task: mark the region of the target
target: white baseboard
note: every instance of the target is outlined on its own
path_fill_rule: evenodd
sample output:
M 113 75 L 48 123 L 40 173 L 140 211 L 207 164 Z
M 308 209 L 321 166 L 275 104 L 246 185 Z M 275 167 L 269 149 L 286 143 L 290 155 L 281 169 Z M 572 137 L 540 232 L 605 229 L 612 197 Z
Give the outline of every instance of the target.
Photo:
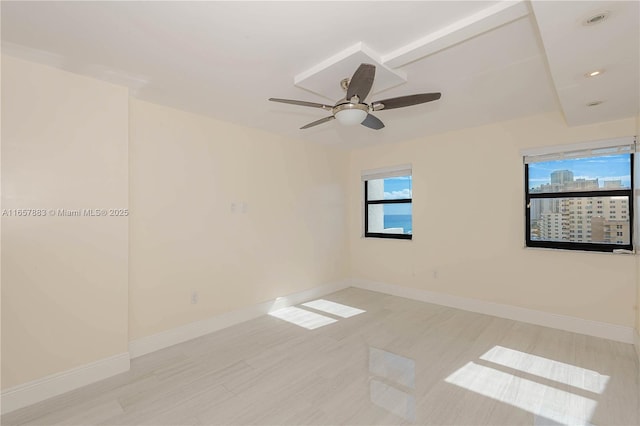
M 129 352 L 132 359 L 158 350 L 214 332 L 233 325 L 244 322 L 269 313 L 274 310 L 293 305 L 326 295 L 349 287 L 350 283 L 345 281 L 328 284 L 274 299 L 262 303 L 226 313 L 200 321 L 194 322 L 149 336 L 134 340 L 129 343 Z
M 359 288 L 420 301 L 456 308 L 464 310 L 553 328 L 630 344 L 634 344 L 634 328 L 551 313 L 513 306 L 433 292 L 425 290 L 359 279 L 352 279 L 351 286 Z
M 1 393 L 1 413 L 4 414 L 64 393 L 129 370 L 130 366 L 130 358 L 127 352 L 106 358 L 65 371 L 51 375 L 7 389 Z

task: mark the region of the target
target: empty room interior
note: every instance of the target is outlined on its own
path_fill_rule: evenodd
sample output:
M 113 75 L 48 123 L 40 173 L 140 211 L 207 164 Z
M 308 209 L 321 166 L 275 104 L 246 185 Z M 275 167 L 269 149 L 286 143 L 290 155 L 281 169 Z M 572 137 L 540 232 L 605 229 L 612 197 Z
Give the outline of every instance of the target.
M 496 1 L 212 2 L 168 1 L 1 1 L 1 424 L 14 425 L 640 425 L 640 213 L 640 170 L 635 147 L 640 129 L 640 1 L 558 1 Z

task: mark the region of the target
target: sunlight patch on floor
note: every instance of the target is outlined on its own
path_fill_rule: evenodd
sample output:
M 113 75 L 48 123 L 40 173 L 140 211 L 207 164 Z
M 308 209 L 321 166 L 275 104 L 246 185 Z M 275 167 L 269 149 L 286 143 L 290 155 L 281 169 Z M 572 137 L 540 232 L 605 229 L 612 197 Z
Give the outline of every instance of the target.
M 445 381 L 493 399 L 533 413 L 537 417 L 545 418 L 562 425 L 588 425 L 597 405 L 595 400 L 553 387 L 485 366 L 470 362 L 446 378 Z
M 286 307 L 269 313 L 269 315 L 283 320 L 302 327 L 311 330 L 333 323 L 337 322 L 337 320 L 320 314 L 295 307 Z
M 319 299 L 302 304 L 302 305 L 313 309 L 318 310 L 334 315 L 344 318 L 348 318 L 365 312 L 367 311 L 360 309 L 334 302 L 323 299 Z
M 565 384 L 591 392 L 601 394 L 605 389 L 609 380 L 609 376 L 603 375 L 595 371 L 530 354 L 501 346 L 495 346 L 480 357 L 480 359 L 510 368 L 518 370 L 554 381 Z

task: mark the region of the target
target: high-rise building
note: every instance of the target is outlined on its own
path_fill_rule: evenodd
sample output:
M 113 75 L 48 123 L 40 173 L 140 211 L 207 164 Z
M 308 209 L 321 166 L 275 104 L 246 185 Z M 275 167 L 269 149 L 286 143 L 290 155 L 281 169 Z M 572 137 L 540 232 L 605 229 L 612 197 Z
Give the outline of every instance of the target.
M 594 217 L 591 222 L 592 236 L 593 242 L 613 243 L 622 244 L 627 244 L 630 240 L 630 231 L 629 222 L 627 221 L 608 220 L 603 217 Z
M 552 241 L 595 242 L 600 243 L 627 244 L 630 240 L 629 213 L 628 199 L 624 197 L 608 197 L 569 198 L 538 199 L 532 200 L 531 213 L 536 215 L 536 230 L 532 231 L 532 237 Z M 571 170 L 559 170 L 551 173 L 551 184 L 544 184 L 539 187 L 539 192 L 550 192 L 595 190 L 599 189 L 598 179 L 574 179 Z M 611 189 L 622 187 L 621 181 L 617 180 L 603 182 L 604 188 Z
M 587 179 L 581 178 L 570 181 L 566 182 L 563 186 L 564 186 L 562 190 L 569 191 L 576 191 L 599 190 L 599 184 L 598 179 Z
M 548 241 L 566 241 L 569 236 L 568 228 L 566 225 L 568 221 L 564 213 L 558 212 L 543 212 L 538 223 L 539 228 L 538 228 L 540 239 Z
M 551 184 L 557 184 L 562 185 L 568 182 L 572 182 L 574 179 L 574 175 L 572 171 L 568 170 L 556 170 L 551 173 Z
M 603 181 L 604 188 L 607 189 L 619 189 L 623 188 L 622 181 L 620 180 L 605 180 L 607 181 Z

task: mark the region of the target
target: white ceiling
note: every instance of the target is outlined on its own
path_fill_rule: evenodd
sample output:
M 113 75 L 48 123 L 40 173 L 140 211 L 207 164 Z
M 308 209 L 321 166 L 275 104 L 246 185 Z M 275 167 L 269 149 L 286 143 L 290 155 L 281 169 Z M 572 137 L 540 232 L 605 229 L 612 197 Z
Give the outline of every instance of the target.
M 569 125 L 586 125 L 594 122 L 618 119 L 639 112 L 640 97 L 640 4 L 637 0 L 616 2 L 604 1 L 576 2 L 533 2 L 532 7 L 535 13 L 551 73 L 565 117 Z M 608 12 L 608 19 L 595 25 L 585 25 L 584 21 L 600 12 Z M 602 68 L 605 72 L 596 78 L 585 78 L 584 73 Z M 595 101 L 603 101 L 599 106 L 584 108 L 586 104 Z
M 639 111 L 640 8 L 638 2 L 530 2 L 525 1 L 331 2 L 2 2 L 2 44 L 3 52 L 130 87 L 132 96 L 244 125 L 325 144 L 352 147 L 391 142 L 548 111 L 562 110 L 570 126 L 635 116 Z M 329 114 L 324 110 L 267 102 L 269 96 L 326 103 L 337 94 L 344 69 L 354 69 L 365 53 L 378 65 L 382 83 L 384 66 L 390 79 L 389 88 L 369 97 L 368 101 L 423 92 L 443 92 L 442 100 L 422 105 L 375 113 L 387 126 L 378 132 L 361 126 L 345 127 L 334 121 L 305 131 L 298 128 Z M 587 27 L 580 21 L 601 9 L 610 11 L 607 21 Z M 586 72 L 603 67 L 607 72 L 593 79 L 583 78 Z M 300 80 L 311 75 L 314 85 L 306 87 Z M 595 99 L 605 101 L 597 107 L 584 106 Z

